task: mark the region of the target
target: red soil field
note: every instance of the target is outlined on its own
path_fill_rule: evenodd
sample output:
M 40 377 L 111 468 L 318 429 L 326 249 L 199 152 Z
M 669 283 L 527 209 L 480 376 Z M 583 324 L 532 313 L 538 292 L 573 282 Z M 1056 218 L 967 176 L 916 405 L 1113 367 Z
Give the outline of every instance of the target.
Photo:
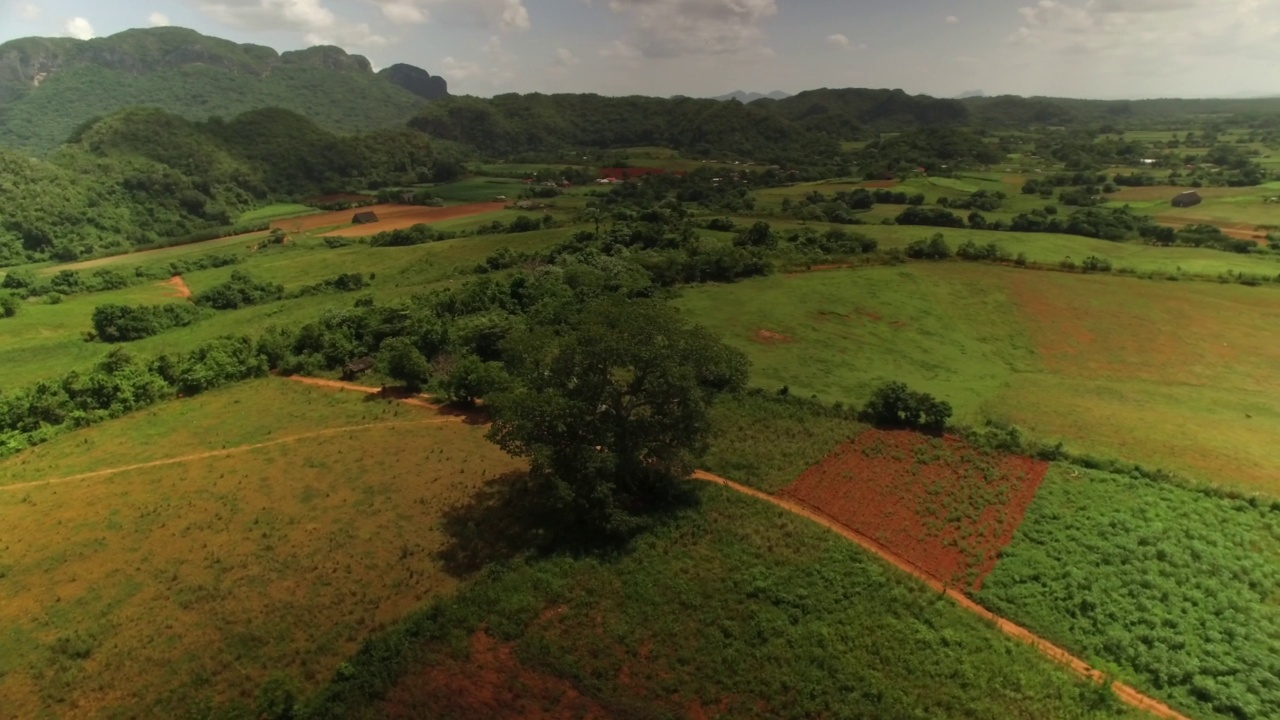
M 967 591 L 980 590 L 983 578 L 994 568 L 1000 552 L 1012 539 L 1048 470 L 1048 463 L 1024 457 L 1001 455 L 973 448 L 952 437 L 932 438 L 909 432 L 869 431 L 837 449 L 831 456 L 802 474 L 782 495 L 797 500 L 881 544 L 945 584 Z
M 376 715 L 385 718 L 460 717 L 491 718 L 498 720 L 550 720 L 569 717 L 585 720 L 604 720 L 612 716 L 605 709 L 576 690 L 570 681 L 526 667 L 516 656 L 513 645 L 500 642 L 482 630 L 471 637 L 469 658 L 464 660 L 442 659 L 401 680 L 381 704 Z
M 297 232 L 343 226 L 344 228 L 325 235 L 336 237 L 365 237 L 389 230 L 408 228 L 420 223 L 430 223 L 462 218 L 496 211 L 505 208 L 505 203 L 485 202 L 441 208 L 435 208 L 415 205 L 385 204 L 283 220 L 272 223 L 271 228 L 279 228 L 288 232 Z M 376 213 L 380 222 L 349 227 L 355 213 L 369 211 Z

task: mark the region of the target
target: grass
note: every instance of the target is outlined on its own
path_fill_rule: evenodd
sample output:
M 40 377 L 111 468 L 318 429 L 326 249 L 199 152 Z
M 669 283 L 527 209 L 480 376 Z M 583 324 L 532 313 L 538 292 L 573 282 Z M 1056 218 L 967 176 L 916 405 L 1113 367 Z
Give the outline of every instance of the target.
M 1159 283 L 1127 278 L 1064 274 L 953 262 L 769 277 L 731 285 L 690 288 L 679 301 L 694 319 L 716 330 L 727 342 L 746 351 L 753 362 L 753 384 L 771 391 L 788 384 L 793 394 L 854 403 L 863 402 L 877 384 L 896 379 L 953 403 L 958 421 L 972 423 L 991 418 L 1014 422 L 1043 440 L 1063 440 L 1077 450 L 1174 470 L 1204 482 L 1280 495 L 1280 462 L 1267 439 L 1280 432 L 1280 413 L 1262 399 L 1280 392 L 1273 370 L 1280 360 L 1271 338 L 1270 320 L 1280 308 L 1280 295 L 1265 289 L 1204 283 Z M 761 337 L 762 329 L 782 337 Z
M 503 195 L 513 199 L 527 187 L 522 180 L 477 176 L 455 182 L 430 186 L 430 192 L 447 201 L 459 203 L 468 203 L 488 201 L 499 195 Z
M 684 513 L 619 557 L 516 561 L 484 576 L 455 599 L 441 603 L 368 646 L 322 697 L 317 717 L 656 717 L 723 717 L 1034 718 L 1105 718 L 1126 716 L 1106 690 L 1085 685 L 1038 654 L 835 535 L 791 514 L 716 486 L 704 486 L 701 509 Z M 582 698 L 567 712 L 566 687 Z M 497 701 L 513 695 L 520 701 L 544 700 L 531 706 Z
M 247 224 L 267 222 L 283 219 L 319 213 L 320 210 L 307 205 L 292 203 L 284 203 L 271 205 L 245 212 L 240 217 L 237 224 Z
M 520 234 L 479 236 L 403 248 L 373 248 L 359 243 L 331 250 L 318 238 L 302 235 L 293 243 L 247 254 L 242 264 L 187 274 L 184 278 L 195 294 L 227 281 L 234 270 L 246 270 L 259 279 L 284 284 L 289 291 L 313 284 L 342 272 L 359 272 L 377 275 L 367 292 L 384 301 L 404 299 L 414 294 L 464 281 L 457 271 L 470 269 L 500 247 L 531 250 L 547 247 L 574 233 L 576 227 Z M 69 296 L 61 305 L 27 304 L 16 317 L 0 321 L 0 368 L 5 374 L 0 390 L 21 387 L 77 369 L 87 369 L 112 349 L 104 343 L 85 343 L 81 333 L 90 329 L 93 308 L 106 303 L 132 304 L 173 302 L 172 289 L 155 282 L 118 291 Z M 350 306 L 356 297 L 348 294 L 331 294 L 299 298 L 217 314 L 208 320 L 125 345 L 128 350 L 145 357 L 192 346 L 221 335 L 257 333 L 269 325 L 301 324 L 315 319 L 325 310 Z
M 722 397 L 714 408 L 712 419 L 713 430 L 710 449 L 701 462 L 701 468 L 741 483 L 773 494 L 791 484 L 803 471 L 819 462 L 841 443 L 855 436 L 866 428 L 855 420 L 850 411 L 831 407 L 794 397 L 785 398 L 767 393 L 744 393 L 739 395 Z
M 447 542 L 438 525 L 446 509 L 469 498 L 482 482 L 515 469 L 515 463 L 484 441 L 482 429 L 457 423 L 424 425 L 439 416 L 407 406 L 368 402 L 356 394 L 327 394 L 277 381 L 246 386 L 191 402 L 177 401 L 147 413 L 65 436 L 40 450 L 38 459 L 10 461 L 22 477 L 65 472 L 168 452 L 179 453 L 254 439 L 275 439 L 296 429 L 374 422 L 378 425 L 240 453 L 55 485 L 0 491 L 0 573 L 4 578 L 0 620 L 0 705 L 16 717 L 65 717 L 88 709 L 105 716 L 187 717 L 219 706 L 252 705 L 262 683 L 281 676 L 303 691 L 318 688 L 369 634 L 393 624 L 423 603 L 449 593 L 457 585 L 436 554 Z M 240 429 L 225 421 L 231 413 L 246 420 Z
M 1062 467 L 1052 470 L 1014 540 L 979 596 L 984 605 L 1065 646 L 1196 718 L 1251 719 L 1280 717 L 1280 512 L 1139 479 Z

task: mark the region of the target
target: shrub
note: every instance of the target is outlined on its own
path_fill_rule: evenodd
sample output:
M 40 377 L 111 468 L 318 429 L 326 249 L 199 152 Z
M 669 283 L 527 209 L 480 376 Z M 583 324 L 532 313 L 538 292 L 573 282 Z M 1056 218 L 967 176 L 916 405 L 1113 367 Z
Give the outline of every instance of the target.
M 1085 272 L 1112 272 L 1112 265 L 1110 261 L 1106 259 L 1091 255 L 1084 260 L 1081 264 L 1081 269 Z
M 0 293 L 0 317 L 9 318 L 16 316 L 22 304 L 22 300 L 18 295 L 11 293 Z
M 283 285 L 263 282 L 257 280 L 247 272 L 238 270 L 233 272 L 229 281 L 202 293 L 195 298 L 195 304 L 221 310 L 231 310 L 253 305 L 261 304 L 282 299 L 284 295 Z
M 879 387 L 865 406 L 861 414 L 861 420 L 880 427 L 895 429 L 909 429 L 934 434 L 942 434 L 953 412 L 951 405 L 928 394 L 912 391 L 904 383 L 892 382 Z
M 128 306 L 115 304 L 102 305 L 95 308 L 92 317 L 95 338 L 106 343 L 129 342 L 152 336 L 172 328 L 188 326 L 205 316 L 201 309 L 186 303 L 170 303 L 161 305 Z
M 908 245 L 905 251 L 906 256 L 913 259 L 942 260 L 950 258 L 952 254 L 950 247 L 946 243 L 943 235 L 939 233 L 928 240 L 920 240 L 914 241 Z

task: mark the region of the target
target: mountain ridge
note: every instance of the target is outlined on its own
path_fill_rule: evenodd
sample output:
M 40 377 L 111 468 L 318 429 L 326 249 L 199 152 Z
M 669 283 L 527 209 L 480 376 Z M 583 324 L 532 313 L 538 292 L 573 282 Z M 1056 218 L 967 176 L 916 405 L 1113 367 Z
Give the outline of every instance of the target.
M 375 73 L 368 59 L 331 45 L 281 52 L 262 45 L 242 44 L 179 27 L 132 29 L 93 40 L 35 37 L 20 38 L 0 44 L 0 144 L 38 153 L 53 150 L 76 127 L 92 119 L 134 106 L 153 106 L 196 121 L 276 106 L 305 114 L 327 130 L 347 134 L 405 123 L 428 101 L 449 96 L 447 82 L 418 67 L 399 64 Z

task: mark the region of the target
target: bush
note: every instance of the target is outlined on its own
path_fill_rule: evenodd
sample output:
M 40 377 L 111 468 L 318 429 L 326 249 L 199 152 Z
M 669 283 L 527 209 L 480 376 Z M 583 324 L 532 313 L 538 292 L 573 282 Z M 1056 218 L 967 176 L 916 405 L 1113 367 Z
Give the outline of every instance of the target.
M 101 305 L 95 308 L 92 317 L 95 339 L 108 343 L 130 342 L 155 335 L 172 328 L 188 326 L 200 320 L 204 315 L 201 309 L 186 303 L 172 303 L 160 305 L 129 306 L 114 304 Z
M 278 300 L 284 297 L 283 285 L 261 282 L 257 280 L 247 272 L 238 270 L 233 272 L 229 281 L 198 295 L 194 300 L 197 305 L 209 307 L 219 310 L 231 310 Z
M 1091 255 L 1084 260 L 1081 264 L 1081 269 L 1085 272 L 1112 272 L 1112 265 L 1110 261 L 1106 259 Z
M 9 318 L 16 316 L 22 304 L 22 300 L 18 295 L 11 293 L 0 293 L 0 317 Z
M 910 206 L 896 217 L 897 225 L 916 225 L 958 228 L 966 228 L 966 223 L 963 218 L 945 209 L 916 206 Z
M 905 253 L 908 258 L 931 260 L 946 260 L 952 256 L 951 250 L 945 241 L 944 236 L 940 233 L 927 240 L 920 240 L 914 241 L 907 246 Z
M 892 382 L 880 387 L 875 391 L 861 413 L 862 420 L 878 427 L 894 429 L 908 429 L 934 434 L 943 434 L 953 411 L 949 403 L 938 400 L 929 394 L 912 391 L 904 383 Z
M 410 390 L 416 392 L 421 390 L 429 378 L 431 370 L 429 361 L 418 349 L 411 340 L 405 337 L 392 337 L 383 342 L 379 351 L 378 366 L 389 376 L 403 383 Z

